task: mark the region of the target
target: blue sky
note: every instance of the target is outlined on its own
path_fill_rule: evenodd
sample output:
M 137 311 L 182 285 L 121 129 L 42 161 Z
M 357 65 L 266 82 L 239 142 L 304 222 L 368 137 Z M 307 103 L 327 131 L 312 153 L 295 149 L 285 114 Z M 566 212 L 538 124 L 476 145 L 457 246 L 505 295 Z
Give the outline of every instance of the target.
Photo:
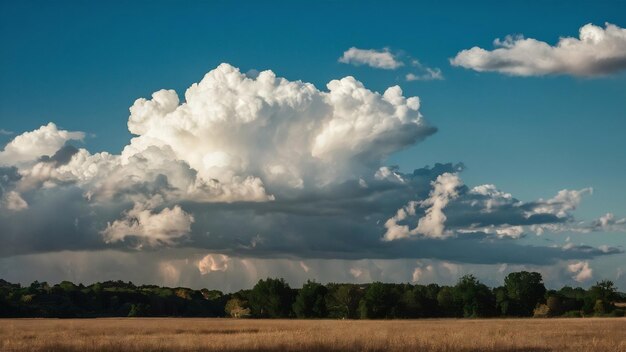
M 22 1 L 0 4 L 0 128 L 15 134 L 0 135 L 0 145 L 9 142 L 17 135 L 54 121 L 63 130 L 86 132 L 83 142 L 73 143 L 93 153 L 103 151 L 119 154 L 131 137 L 127 127 L 129 108 L 138 97 L 148 98 L 158 89 L 176 89 L 182 101 L 185 89 L 225 61 L 243 71 L 269 69 L 291 81 L 310 82 L 324 92 L 329 81 L 352 75 L 369 89 L 383 93 L 388 86 L 400 85 L 405 96 L 420 96 L 420 113 L 439 131 L 419 144 L 411 145 L 386 157 L 385 165 L 398 165 L 403 173 L 439 162 L 464 163 L 463 180 L 468 186 L 490 183 L 524 201 L 553 197 L 559 190 L 593 187 L 593 196 L 586 196 L 575 211 L 576 219 L 590 221 L 611 211 L 617 218 L 626 216 L 624 177 L 626 170 L 626 73 L 622 70 L 600 77 L 583 77 L 567 74 L 523 77 L 451 66 L 450 61 L 459 51 L 477 46 L 491 51 L 494 39 L 517 34 L 554 44 L 563 36 L 577 37 L 579 28 L 588 23 L 603 27 L 606 22 L 626 27 L 626 1 L 498 2 L 327 2 L 266 2 L 150 1 L 101 3 L 72 1 L 42 2 Z M 394 71 L 342 63 L 337 60 L 349 47 L 389 51 L 407 64 Z M 591 245 L 626 246 L 623 232 L 602 234 L 561 233 L 556 236 L 571 236 Z M 412 58 L 442 71 L 444 80 L 406 82 L 405 75 L 416 70 L 409 63 Z M 542 242 L 532 236 L 521 241 Z

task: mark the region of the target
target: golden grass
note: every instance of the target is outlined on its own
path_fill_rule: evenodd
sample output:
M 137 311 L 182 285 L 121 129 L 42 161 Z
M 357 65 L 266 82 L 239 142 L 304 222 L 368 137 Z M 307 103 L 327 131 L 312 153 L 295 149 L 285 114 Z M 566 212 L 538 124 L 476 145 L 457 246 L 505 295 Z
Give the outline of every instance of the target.
M 536 351 L 626 351 L 626 318 L 544 319 L 512 319 L 458 320 L 448 319 L 403 321 L 275 320 L 194 319 L 180 318 L 109 318 L 105 319 L 0 319 L 0 351 L 164 351 L 402 351 L 505 351 L 509 352 Z

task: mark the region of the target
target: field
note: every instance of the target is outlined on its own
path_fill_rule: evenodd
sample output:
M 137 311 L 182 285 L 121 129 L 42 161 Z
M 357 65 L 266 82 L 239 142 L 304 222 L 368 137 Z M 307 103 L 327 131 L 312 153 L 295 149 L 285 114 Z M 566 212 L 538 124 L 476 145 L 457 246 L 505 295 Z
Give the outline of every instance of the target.
M 544 319 L 437 320 L 385 321 L 297 320 L 243 320 L 221 319 L 151 318 L 110 318 L 104 319 L 0 319 L 0 351 L 244 351 L 490 351 L 626 351 L 626 318 Z

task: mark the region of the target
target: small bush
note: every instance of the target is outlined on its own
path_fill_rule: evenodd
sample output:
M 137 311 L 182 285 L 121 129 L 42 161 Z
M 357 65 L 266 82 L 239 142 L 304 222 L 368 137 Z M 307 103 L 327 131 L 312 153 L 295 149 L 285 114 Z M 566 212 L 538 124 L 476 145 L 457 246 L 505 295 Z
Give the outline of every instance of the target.
M 545 304 L 540 304 L 534 309 L 533 313 L 533 317 L 536 318 L 547 318 L 549 315 L 550 317 L 550 311 L 549 307 Z
M 576 318 L 582 317 L 582 315 L 580 311 L 568 311 L 563 314 L 563 317 Z

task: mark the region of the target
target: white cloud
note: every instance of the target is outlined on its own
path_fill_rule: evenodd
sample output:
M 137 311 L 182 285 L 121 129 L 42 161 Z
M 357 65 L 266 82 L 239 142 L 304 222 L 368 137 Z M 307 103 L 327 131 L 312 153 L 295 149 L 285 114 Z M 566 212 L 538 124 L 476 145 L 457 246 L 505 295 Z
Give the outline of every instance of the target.
M 285 80 L 268 71 L 260 72 L 256 79 L 251 79 L 229 64 L 223 64 L 207 74 L 201 82 L 191 86 L 185 94 L 186 101 L 182 104 L 173 90 L 162 90 L 153 94 L 152 100 L 138 99 L 130 109 L 129 130 L 136 135 L 119 156 L 105 153 L 91 154 L 82 148 L 66 165 L 57 166 L 40 163 L 34 167 L 20 169 L 26 181 L 36 185 L 79 181 L 91 199 L 108 199 L 146 182 L 152 182 L 160 175 L 164 175 L 171 191 L 162 195 L 167 200 L 186 199 L 205 202 L 268 201 L 276 198 L 267 192 L 268 185 L 277 192 L 316 187 L 331 183 L 339 183 L 376 169 L 387 156 L 432 134 L 435 130 L 426 123 L 419 112 L 419 98 L 404 97 L 399 87 L 391 87 L 382 94 L 370 91 L 352 77 L 329 81 L 328 92 L 317 90 L 312 84 Z M 53 154 L 67 139 L 81 137 L 83 133 L 60 131 L 51 124 L 17 137 L 5 148 L 5 154 L 12 153 L 17 146 L 45 145 L 38 152 L 19 153 L 33 163 L 40 154 Z M 40 135 L 52 135 L 59 136 L 54 143 L 39 141 Z
M 42 156 L 50 156 L 57 152 L 68 140 L 82 140 L 85 135 L 81 132 L 71 132 L 63 130 L 59 130 L 55 124 L 51 122 L 49 124 L 42 126 L 38 129 L 31 132 L 24 133 L 16 137 L 5 146 L 4 150 L 0 151 L 0 165 L 16 165 L 24 162 L 33 161 Z
M 484 212 L 489 213 L 494 209 L 502 205 L 509 204 L 513 198 L 511 194 L 498 190 L 496 186 L 492 184 L 483 184 L 485 185 L 474 186 L 470 191 L 470 193 L 480 195 L 485 197 L 486 199 L 484 203 Z
M 528 216 L 535 214 L 552 214 L 560 218 L 568 217 L 566 216 L 579 205 L 583 197 L 581 196 L 593 194 L 593 188 L 585 188 L 580 190 L 569 190 L 565 189 L 558 192 L 556 196 L 545 201 L 541 199 L 535 205 L 532 210 L 528 212 Z
M 193 216 L 183 211 L 179 205 L 172 208 L 165 208 L 157 213 L 151 211 L 147 205 L 143 204 L 136 204 L 133 208 L 124 214 L 124 218 L 120 220 L 116 220 L 112 223 L 108 223 L 106 229 L 102 231 L 102 235 L 107 243 L 122 241 L 129 237 L 139 241 L 139 247 L 146 245 L 153 246 L 161 244 L 172 244 L 176 240 L 189 233 L 192 224 L 194 220 Z
M 132 107 L 128 130 L 140 136 L 133 139 L 121 155 L 122 162 L 151 146 L 167 146 L 177 160 L 183 160 L 204 180 L 219 180 L 221 186 L 231 184 L 240 185 L 244 179 L 255 180 L 257 191 L 244 193 L 242 198 L 251 193 L 255 199 L 262 199 L 267 185 L 282 189 L 294 189 L 308 188 L 352 178 L 373 164 L 377 164 L 391 153 L 412 144 L 433 132 L 419 113 L 419 99 L 415 97 L 404 98 L 400 87 L 390 87 L 383 95 L 370 91 L 352 77 L 328 82 L 328 92 L 319 91 L 310 83 L 292 82 L 276 77 L 272 71 L 263 71 L 254 79 L 250 79 L 230 65 L 223 64 L 207 74 L 200 83 L 192 85 L 185 94 L 186 102 L 180 104 L 174 91 L 160 91 L 154 94 L 152 100 L 138 99 Z
M 592 279 L 593 275 L 593 271 L 590 267 L 588 261 L 580 261 L 568 265 L 568 271 L 574 274 L 573 279 L 578 282 L 583 282 Z
M 467 228 L 463 228 L 457 229 L 457 232 L 462 233 L 470 233 L 481 232 L 487 234 L 493 234 L 499 238 L 511 238 L 516 239 L 521 237 L 524 233 L 524 227 L 519 225 L 513 226 L 506 224 L 501 225 L 477 226 L 471 226 Z
M 198 269 L 203 276 L 210 273 L 219 271 L 223 272 L 227 270 L 229 265 L 230 259 L 227 255 L 221 254 L 206 254 L 197 264 Z
M 415 215 L 415 210 L 416 202 L 410 202 L 406 207 L 399 209 L 396 215 L 388 220 L 385 224 L 387 231 L 382 239 L 389 241 L 408 237 L 414 235 L 420 234 L 426 237 L 435 238 L 444 238 L 452 234 L 445 230 L 445 222 L 447 218 L 443 211 L 449 201 L 457 197 L 458 193 L 457 188 L 462 186 L 462 182 L 458 175 L 450 173 L 445 173 L 438 176 L 436 180 L 431 183 L 433 188 L 430 193 L 428 198 L 420 202 L 420 207 L 426 208 L 424 216 L 418 220 L 417 227 L 411 230 L 405 225 L 398 225 L 398 221 L 406 220 L 407 215 Z
M 397 172 L 396 168 L 385 166 L 383 166 L 378 169 L 374 175 L 375 180 L 385 180 L 393 182 L 403 184 L 401 183 L 405 183 L 405 181 L 402 176 L 399 172 Z
M 395 69 L 404 65 L 402 62 L 397 60 L 394 54 L 392 54 L 389 50 L 385 49 L 383 51 L 379 51 L 371 49 L 359 49 L 355 47 L 352 47 L 345 51 L 338 61 L 342 63 L 358 65 L 366 65 L 374 68 L 387 69 Z
M 606 214 L 593 221 L 590 226 L 590 230 L 596 231 L 617 232 L 622 232 L 626 231 L 626 218 L 616 218 L 613 213 L 606 213 Z
M 26 254 L 33 251 L 133 246 L 180 245 L 203 251 L 218 249 L 233 256 L 292 256 L 298 260 L 308 258 L 416 258 L 423 257 L 484 263 L 521 262 L 546 262 L 555 258 L 582 259 L 613 253 L 615 249 L 573 248 L 566 253 L 559 248 L 538 247 L 519 253 L 521 246 L 510 241 L 480 241 L 482 233 L 464 240 L 431 241 L 475 225 L 499 237 L 520 237 L 520 226 L 573 221 L 571 213 L 580 198 L 570 190 L 550 200 L 523 203 L 487 184 L 468 191 L 454 174 L 463 168 L 444 163 L 403 174 L 398 168 L 383 165 L 388 156 L 423 139 L 435 132 L 421 117 L 418 97 L 405 97 L 399 87 L 391 87 L 381 94 L 369 90 L 352 77 L 331 81 L 323 91 L 306 82 L 290 82 L 264 70 L 253 78 L 224 63 L 207 74 L 200 82 L 189 87 L 182 101 L 174 91 L 164 90 L 154 93 L 151 99 L 139 99 L 132 106 L 128 126 L 134 136 L 120 154 L 94 153 L 66 144 L 68 139 L 80 137 L 83 133 L 63 131 L 50 125 L 16 138 L 10 145 L 28 145 L 19 141 L 35 138 L 46 129 L 53 132 L 52 144 L 13 166 L 0 168 L 0 198 L 28 200 L 28 208 L 12 203 L 20 212 L 0 212 L 0 240 L 15 241 L 12 247 L 0 247 L 0 255 L 15 255 L 13 247 Z M 359 281 L 381 277 L 380 270 L 372 266 L 355 266 L 362 271 Z M 426 240 L 382 243 L 378 240 L 386 228 L 385 240 L 414 236 Z M 545 208 L 549 216 L 532 217 L 534 210 Z M 255 271 L 252 261 L 242 263 L 251 273 Z M 294 267 L 301 275 L 304 268 L 295 261 Z M 402 281 L 410 278 L 412 272 L 405 272 Z M 58 204 L 64 204 L 64 212 L 58 212 Z M 341 275 L 351 275 L 347 266 Z
M 171 207 L 182 201 L 205 202 L 273 201 L 278 197 L 342 182 L 374 173 L 388 155 L 419 141 L 436 131 L 424 121 L 419 111 L 419 98 L 404 97 L 399 86 L 391 87 L 381 94 L 366 89 L 361 82 L 349 77 L 329 82 L 326 91 L 321 91 L 311 84 L 299 81 L 291 82 L 277 76 L 271 71 L 260 72 L 253 80 L 229 64 L 221 64 L 186 91 L 184 103 L 173 90 L 161 90 L 154 93 L 151 99 L 137 99 L 130 109 L 128 128 L 135 136 L 119 155 L 104 152 L 92 154 L 81 148 L 62 163 L 53 163 L 39 157 L 54 154 L 69 140 L 83 138 L 85 133 L 60 130 L 53 123 L 15 137 L 0 154 L 0 162 L 18 166 L 21 179 L 16 187 L 22 190 L 53 187 L 73 183 L 82 189 L 86 198 L 93 204 L 124 201 L 142 205 L 127 211 L 125 218 L 111 223 L 103 233 L 107 241 L 114 242 L 130 234 L 148 240 L 150 244 L 171 242 L 182 235 L 191 219 L 179 206 Z M 143 215 L 145 221 L 156 221 L 160 216 L 175 215 L 181 220 L 175 227 L 149 235 L 143 228 L 149 224 L 136 224 L 127 218 Z M 165 213 L 155 213 L 153 209 L 166 206 Z
M 406 220 L 407 216 L 414 216 L 416 211 L 416 207 L 419 203 L 416 201 L 410 201 L 407 205 L 397 210 L 396 215 L 386 221 L 384 225 L 387 230 L 384 235 L 383 240 L 388 241 L 396 240 L 397 239 L 406 238 L 412 235 L 413 231 L 410 230 L 408 225 L 399 225 L 398 223 L 402 221 Z
M 545 42 L 529 38 L 507 36 L 503 41 L 496 39 L 493 44 L 498 48 L 491 51 L 476 47 L 459 52 L 450 62 L 454 66 L 459 66 L 481 72 L 498 72 L 516 76 L 537 76 L 553 74 L 568 74 L 576 76 L 598 76 L 610 74 L 626 69 L 626 29 L 607 23 L 604 28 L 590 24 L 582 26 L 579 31 L 579 38 L 565 37 L 560 39 L 556 45 L 552 46 Z
M 445 173 L 437 177 L 436 181 L 432 183 L 433 189 L 430 194 L 429 198 L 421 202 L 421 207 L 430 206 L 426 211 L 424 217 L 420 218 L 417 228 L 414 230 L 418 233 L 428 237 L 439 238 L 445 237 L 449 235 L 445 230 L 446 215 L 442 212 L 450 200 L 458 196 L 457 188 L 463 184 L 457 174 Z

